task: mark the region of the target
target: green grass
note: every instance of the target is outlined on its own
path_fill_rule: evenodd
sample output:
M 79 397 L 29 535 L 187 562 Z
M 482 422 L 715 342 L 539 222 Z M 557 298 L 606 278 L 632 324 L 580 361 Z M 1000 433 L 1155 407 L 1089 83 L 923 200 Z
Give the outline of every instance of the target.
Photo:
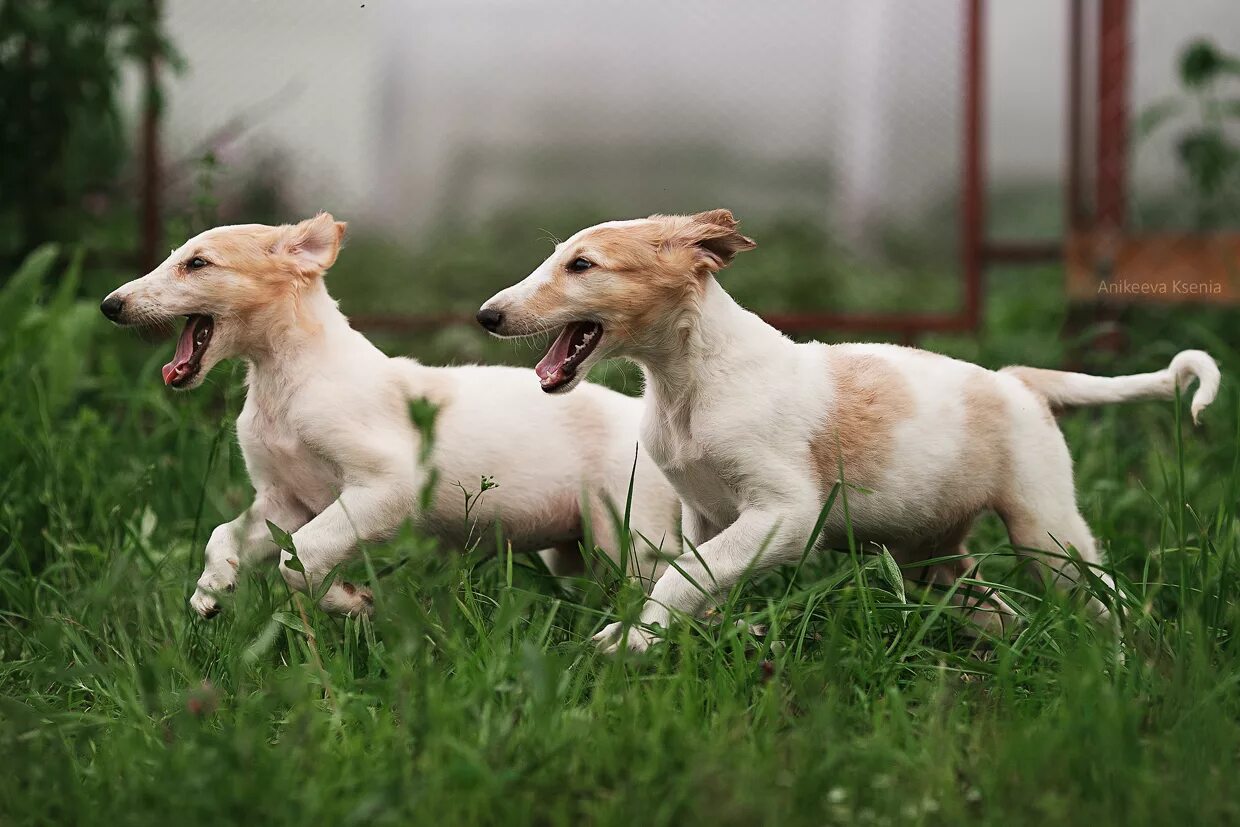
M 1240 820 L 1240 655 L 1236 643 L 1240 473 L 1239 336 L 1231 313 L 1148 312 L 1129 319 L 1134 345 L 1122 358 L 1095 359 L 1103 371 L 1153 370 L 1184 346 L 1206 347 L 1224 363 L 1224 393 L 1197 430 L 1168 402 L 1076 413 L 1063 421 L 1077 464 L 1081 504 L 1126 589 L 1120 661 L 1112 638 L 1080 617 L 1073 602 L 1047 593 L 1013 558 L 996 523 L 982 522 L 972 544 L 1028 618 L 1018 636 L 974 647 L 935 603 L 902 603 L 878 565 L 840 555 L 770 573 L 733 594 L 720 624 L 681 624 L 668 643 L 643 657 L 608 660 L 595 654 L 587 637 L 636 601 L 611 578 L 564 587 L 526 560 L 440 547 L 410 531 L 365 553 L 354 574 L 374 586 L 380 611 L 374 622 L 329 618 L 306 608 L 271 570 L 248 573 L 219 619 L 199 622 L 186 606 L 210 528 L 246 505 L 250 492 L 230 427 L 241 400 L 240 370 L 222 370 L 198 393 L 172 396 L 155 378 L 166 353 L 104 325 L 92 302 L 75 298 L 79 265 L 49 251 L 31 260 L 0 294 L 0 793 L 0 824 L 813 824 L 1223 824 Z M 925 344 L 987 364 L 1056 364 L 1065 354 L 1055 269 L 995 273 L 985 333 L 976 339 L 935 338 Z M 726 622 L 739 618 L 771 625 L 760 640 Z M 461 328 L 453 338 L 467 355 L 482 336 Z

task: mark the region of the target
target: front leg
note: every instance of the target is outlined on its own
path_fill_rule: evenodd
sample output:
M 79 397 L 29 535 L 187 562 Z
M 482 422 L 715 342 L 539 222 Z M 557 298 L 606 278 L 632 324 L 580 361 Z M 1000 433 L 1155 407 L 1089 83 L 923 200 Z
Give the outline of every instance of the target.
M 288 567 L 293 554 L 281 551 L 280 571 L 289 586 L 299 591 L 313 593 L 329 576 L 332 571 L 351 557 L 359 541 L 377 541 L 390 536 L 411 513 L 417 498 L 417 483 L 413 478 L 389 477 L 383 484 L 347 485 L 339 498 L 292 535 L 297 557 L 305 572 Z M 327 612 L 353 615 L 372 614 L 373 598 L 369 591 L 338 580 L 328 586 L 318 605 Z
M 635 651 L 645 650 L 656 638 L 646 627 L 656 624 L 668 627 L 675 611 L 695 615 L 730 590 L 749 572 L 759 572 L 799 559 L 819 511 L 810 501 L 806 507 L 776 510 L 755 508 L 744 510 L 733 524 L 699 547 L 697 556 L 687 552 L 663 573 L 643 607 L 639 627 L 630 627 L 626 632 L 622 623 L 612 623 L 593 638 L 608 654 L 625 648 Z
M 686 504 L 682 504 L 682 534 L 685 540 L 695 548 L 698 548 L 719 534 L 721 530 L 700 512 Z
M 259 495 L 253 504 L 232 521 L 217 526 L 206 544 L 204 569 L 196 585 L 196 589 L 190 600 L 191 606 L 204 618 L 214 617 L 220 610 L 218 595 L 234 590 L 239 567 L 275 557 L 279 550 L 271 538 L 267 525 L 268 519 L 289 531 L 299 529 L 310 516 L 304 509 L 289 507 L 270 495 Z

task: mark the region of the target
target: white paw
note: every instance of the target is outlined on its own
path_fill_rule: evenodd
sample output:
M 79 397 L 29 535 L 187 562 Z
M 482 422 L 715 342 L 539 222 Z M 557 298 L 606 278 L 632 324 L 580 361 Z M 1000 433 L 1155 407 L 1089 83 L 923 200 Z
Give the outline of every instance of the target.
M 201 589 L 197 589 L 190 599 L 190 605 L 203 619 L 208 619 L 212 618 L 219 613 L 220 607 L 216 598 L 205 592 Z
M 205 619 L 209 619 L 220 613 L 221 607 L 217 596 L 224 593 L 233 591 L 235 587 L 236 570 L 230 567 L 227 571 L 204 571 L 197 584 L 196 589 L 189 602 L 192 608 Z
M 643 628 L 636 626 L 629 626 L 626 630 L 622 622 L 616 622 L 607 626 L 592 638 L 595 643 L 604 654 L 613 655 L 625 650 L 636 653 L 644 652 L 659 639 L 655 634 Z
M 347 582 L 341 584 L 354 600 L 353 605 L 349 608 L 348 614 L 352 616 L 363 616 L 373 618 L 375 612 L 373 592 L 368 588 L 355 586 Z
M 374 601 L 373 594 L 369 588 L 360 587 L 348 582 L 339 582 L 332 585 L 320 603 L 320 608 L 327 612 L 357 617 L 363 616 L 374 617 Z

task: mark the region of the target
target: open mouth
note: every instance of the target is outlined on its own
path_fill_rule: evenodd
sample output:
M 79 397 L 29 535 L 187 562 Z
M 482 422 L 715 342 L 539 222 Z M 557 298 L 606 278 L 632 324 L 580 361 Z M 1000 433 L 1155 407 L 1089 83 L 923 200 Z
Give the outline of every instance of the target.
M 187 320 L 179 338 L 173 359 L 161 368 L 165 385 L 180 389 L 190 383 L 199 373 L 203 355 L 209 345 L 212 336 L 214 323 L 210 316 L 198 314 L 187 315 Z
M 540 380 L 542 389 L 547 392 L 555 391 L 572 381 L 576 375 L 577 371 L 599 344 L 603 335 L 603 327 L 596 322 L 583 321 L 569 323 L 559 334 L 544 357 L 535 367 L 535 371 Z

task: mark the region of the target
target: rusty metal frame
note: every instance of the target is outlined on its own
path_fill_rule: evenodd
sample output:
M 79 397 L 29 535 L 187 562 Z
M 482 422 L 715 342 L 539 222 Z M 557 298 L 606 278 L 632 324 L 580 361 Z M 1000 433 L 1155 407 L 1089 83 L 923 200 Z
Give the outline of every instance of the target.
M 1132 0 L 1069 0 L 1070 60 L 1067 199 L 1068 231 L 1065 243 L 1065 288 L 1077 311 L 1114 327 L 1126 307 L 1140 303 L 1206 303 L 1235 304 L 1240 302 L 1240 287 L 1235 287 L 1235 263 L 1240 255 L 1240 233 L 1233 231 L 1191 232 L 1169 230 L 1128 232 L 1132 37 Z M 1175 284 L 1215 285 L 1216 292 L 1178 294 L 1169 290 Z M 1102 284 L 1121 289 L 1115 293 L 1101 290 Z
M 778 312 L 763 314 L 766 321 L 789 333 L 828 332 L 893 332 L 908 341 L 926 332 L 975 332 L 983 317 L 985 268 L 994 263 L 1028 263 L 1061 260 L 1062 240 L 988 240 L 986 231 L 985 97 L 986 93 L 985 0 L 961 0 L 964 17 L 963 70 L 963 135 L 960 180 L 961 214 L 959 239 L 963 300 L 961 308 L 950 313 Z M 397 333 L 423 331 L 469 320 L 459 314 L 442 313 L 416 315 L 368 314 L 351 317 L 359 328 Z
M 1066 207 L 1069 235 L 1097 229 L 1119 233 L 1125 225 L 1128 198 L 1130 63 L 1130 0 L 1102 0 L 1096 5 L 1080 0 L 1069 0 L 1069 63 L 1067 147 L 1068 151 Z M 1086 13 L 1093 12 L 1096 31 L 1095 78 L 1086 77 L 1086 64 L 1089 22 Z M 1092 153 L 1087 126 L 1092 124 L 1094 129 Z M 1090 80 L 1094 81 L 1093 95 L 1086 88 Z M 1096 109 L 1092 113 L 1085 110 L 1091 102 Z
M 1084 121 L 1083 103 L 1084 99 L 1083 81 L 1085 8 L 1083 0 L 1068 0 L 1068 40 L 1067 129 L 1066 139 L 1067 159 L 1066 170 L 1067 176 L 1065 213 L 1069 232 L 1075 232 L 1084 227 L 1087 221 L 1088 207 L 1084 202 L 1083 179 L 1084 175 L 1082 153 Z
M 924 332 L 972 331 L 978 327 L 981 316 L 982 274 L 986 259 L 1004 255 L 1006 250 L 985 244 L 982 224 L 984 212 L 983 114 L 984 110 L 984 37 L 983 0 L 963 0 L 965 15 L 964 73 L 964 148 L 962 162 L 962 198 L 961 255 L 963 267 L 964 305 L 960 311 L 947 314 L 855 313 L 821 312 L 779 312 L 762 314 L 769 323 L 789 333 L 824 331 L 853 332 L 881 331 L 899 334 L 906 340 Z M 424 331 L 467 320 L 458 314 L 361 314 L 351 317 L 354 324 L 364 329 L 397 333 Z
M 986 187 L 985 152 L 985 0 L 962 0 L 965 22 L 963 128 L 964 134 L 961 173 L 961 250 L 963 305 L 960 310 L 946 314 L 878 314 L 874 312 L 770 312 L 762 317 L 771 324 L 791 334 L 798 332 L 890 332 L 908 340 L 924 332 L 965 332 L 977 330 L 982 314 L 982 273 L 987 263 L 996 260 L 1018 260 L 1043 259 L 1059 253 L 1059 245 L 987 243 L 985 234 Z M 464 316 L 452 314 L 408 315 L 360 315 L 351 317 L 354 324 L 367 330 L 394 332 L 415 332 L 467 321 Z
M 139 266 L 143 272 L 151 271 L 162 258 L 159 253 L 163 240 L 162 206 L 163 181 L 161 162 L 160 120 L 162 109 L 162 97 L 157 39 L 162 15 L 161 0 L 147 0 L 148 23 L 152 30 L 147 41 L 143 43 L 142 65 L 144 88 L 140 143 L 140 229 Z
M 988 260 L 1001 259 L 1017 251 L 1011 245 L 986 243 L 985 154 L 985 0 L 964 0 L 964 56 L 963 146 L 961 181 L 960 251 L 963 288 L 963 305 L 957 312 L 941 314 L 866 313 L 770 313 L 763 316 L 769 323 L 787 332 L 886 332 L 899 334 L 907 340 L 925 332 L 972 332 L 979 327 L 982 315 L 984 269 Z M 1029 250 L 1021 249 L 1019 255 L 1026 255 Z
M 1126 216 L 1128 149 L 1128 37 L 1128 0 L 1101 0 L 1099 12 L 1097 106 L 1096 191 L 1094 221 L 1101 229 L 1114 230 L 1122 229 Z
M 1122 226 L 1126 207 L 1128 46 L 1129 0 L 1103 0 L 1097 8 L 1080 0 L 1069 0 L 1068 160 L 1066 190 L 1068 227 L 1071 234 L 1098 224 L 1118 230 Z M 963 298 L 961 309 L 950 313 L 769 313 L 764 318 L 786 332 L 888 332 L 909 340 L 925 332 L 973 332 L 979 328 L 983 314 L 985 269 L 996 262 L 1018 264 L 1063 260 L 1063 240 L 989 240 L 986 233 L 985 97 L 986 93 L 985 0 L 961 0 L 964 15 L 963 78 L 960 251 Z M 141 258 L 153 260 L 161 228 L 158 90 L 158 67 L 151 57 L 145 67 L 147 98 L 142 128 Z M 362 329 L 400 333 L 430 330 L 471 321 L 464 313 L 360 314 L 352 319 Z M 1085 204 L 1085 102 L 1098 101 L 1094 210 Z M 1084 92 L 1085 9 L 1098 8 L 1098 82 L 1096 98 Z M 159 13 L 159 0 L 149 0 L 154 15 Z

